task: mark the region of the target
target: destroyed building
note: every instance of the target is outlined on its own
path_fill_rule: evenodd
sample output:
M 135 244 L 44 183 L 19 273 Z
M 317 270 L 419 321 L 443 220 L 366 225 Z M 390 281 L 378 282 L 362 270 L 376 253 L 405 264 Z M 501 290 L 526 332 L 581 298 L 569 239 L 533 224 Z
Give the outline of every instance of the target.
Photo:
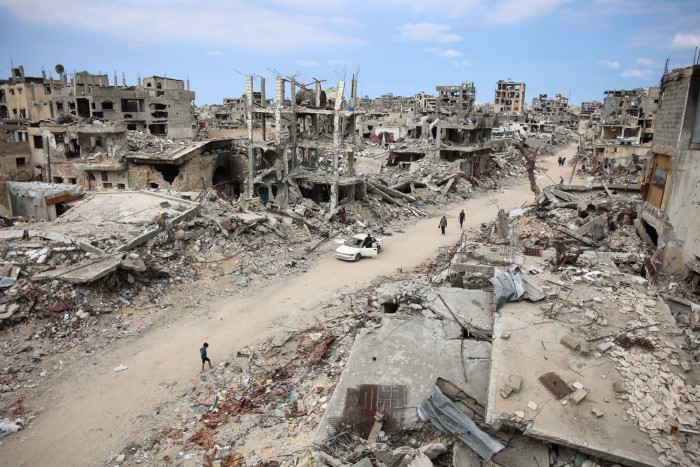
M 196 94 L 189 90 L 189 82 L 170 78 L 156 76 L 138 79 L 137 85 L 128 87 L 124 75 L 120 86 L 115 73 L 112 86 L 106 74 L 93 75 L 87 72 L 75 72 L 70 80 L 62 65 L 56 65 L 56 71 L 60 78 L 47 77 L 44 71 L 41 77 L 27 77 L 22 66 L 13 69 L 11 79 L 0 83 L 0 119 L 16 119 L 34 121 L 58 119 L 65 115 L 86 119 L 96 119 L 110 122 L 123 121 L 129 130 L 145 131 L 175 139 L 191 138 L 196 134 L 192 106 Z
M 32 123 L 28 130 L 32 142 L 31 163 L 44 168 L 43 179 L 54 183 L 79 184 L 92 191 L 106 189 L 137 190 L 151 188 L 171 188 L 186 191 L 217 186 L 228 194 L 240 193 L 244 164 L 233 155 L 232 140 L 174 141 L 136 131 L 128 131 L 126 123 L 85 123 L 63 124 L 48 122 Z
M 458 115 L 464 117 L 470 114 L 473 110 L 476 97 L 476 88 L 473 82 L 468 82 L 464 81 L 460 86 L 437 86 L 438 95 L 436 101 L 436 110 L 439 116 L 451 116 Z
M 526 84 L 523 82 L 516 82 L 499 80 L 496 85 L 494 104 L 494 113 L 519 113 L 525 111 L 525 102 Z
M 666 271 L 690 271 L 696 290 L 700 280 L 700 219 L 698 215 L 700 169 L 697 162 L 700 155 L 700 66 L 695 65 L 681 69 L 677 69 L 663 76 L 656 114 L 656 125 L 650 159 L 645 170 L 645 175 L 642 185 L 642 196 L 644 201 L 639 212 L 644 229 L 653 244 L 658 247 L 658 260 Z
M 652 141 L 654 133 L 654 121 L 656 109 L 659 101 L 659 87 L 654 87 L 629 90 L 611 90 L 605 91 L 605 97 L 603 105 L 603 119 L 600 139 L 605 142 L 616 142 L 621 145 L 630 144 L 644 144 Z
M 249 144 L 248 149 L 248 196 L 260 198 L 263 203 L 271 202 L 283 208 L 291 201 L 308 198 L 316 202 L 330 203 L 331 212 L 337 208 L 340 199 L 354 200 L 365 196 L 364 182 L 355 175 L 353 164 L 357 145 L 360 141 L 357 129 L 357 118 L 362 112 L 352 105 L 356 100 L 356 83 L 354 79 L 349 103 L 344 100 L 345 83 L 341 80 L 335 93 L 329 96 L 321 88 L 320 81 L 307 86 L 290 79 L 277 78 L 275 99 L 270 103 L 263 97 L 256 105 L 254 98 L 253 77 L 247 79 L 247 119 Z M 274 140 L 255 140 L 253 130 L 258 125 L 262 126 L 262 134 L 266 135 L 268 125 L 274 125 L 275 132 Z M 264 93 L 265 85 L 262 79 L 260 92 Z
M 595 100 L 593 101 L 585 101 L 581 103 L 580 112 L 580 120 L 589 120 L 593 122 L 599 122 L 601 118 L 601 112 L 603 104 L 600 102 Z
M 557 93 L 554 98 L 549 98 L 547 94 L 541 94 L 532 100 L 531 106 L 528 110 L 528 116 L 527 120 L 531 127 L 530 131 L 534 133 L 544 124 L 552 124 L 565 126 L 573 130 L 577 130 L 578 120 L 578 116 L 571 111 L 567 97 Z

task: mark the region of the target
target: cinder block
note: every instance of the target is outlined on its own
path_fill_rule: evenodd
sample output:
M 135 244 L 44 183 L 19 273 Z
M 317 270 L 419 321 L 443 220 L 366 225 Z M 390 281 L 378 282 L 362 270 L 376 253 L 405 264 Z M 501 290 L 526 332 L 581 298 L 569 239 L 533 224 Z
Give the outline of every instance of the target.
M 590 352 L 590 345 L 586 340 L 582 340 L 580 341 L 579 342 L 579 349 L 581 354 L 585 356 L 588 356 Z
M 602 342 L 604 343 L 600 343 L 597 347 L 598 350 L 602 353 L 606 352 L 608 350 L 613 347 L 614 343 L 612 342 Z
M 513 392 L 513 388 L 507 384 L 500 389 L 500 394 L 503 398 L 507 398 Z
M 509 383 L 514 393 L 519 393 L 521 388 L 522 383 L 522 379 L 520 376 L 514 375 L 510 375 L 509 378 Z
M 578 404 L 587 396 L 588 392 L 584 389 L 579 389 L 571 395 L 571 399 L 572 403 L 576 405 Z
M 626 391 L 626 387 L 623 383 L 619 381 L 615 381 L 613 384 L 613 390 L 617 393 L 625 393 Z
M 579 344 L 577 339 L 576 339 L 572 336 L 568 334 L 561 338 L 560 343 L 571 350 L 575 350 L 577 349 Z

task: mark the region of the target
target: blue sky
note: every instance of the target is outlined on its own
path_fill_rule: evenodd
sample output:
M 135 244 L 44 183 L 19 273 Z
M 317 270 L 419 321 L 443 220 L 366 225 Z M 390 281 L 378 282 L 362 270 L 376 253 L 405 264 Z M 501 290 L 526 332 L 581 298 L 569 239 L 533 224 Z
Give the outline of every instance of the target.
M 237 97 L 244 93 L 246 74 L 266 76 L 271 97 L 276 72 L 310 84 L 314 78 L 327 80 L 324 86 L 331 86 L 359 71 L 359 93 L 373 97 L 387 92 L 407 96 L 423 91 L 435 94 L 435 85 L 455 85 L 467 80 L 476 82 L 478 101 L 492 102 L 496 80 L 507 79 L 527 82 L 527 102 L 540 93 L 569 95 L 572 103 L 602 98 L 602 91 L 658 85 L 667 58 L 672 69 L 692 64 L 694 50 L 700 43 L 700 2 L 696 0 L 659 1 L 637 0 L 273 0 L 0 0 L 0 77 L 10 77 L 10 56 L 16 65 L 23 64 L 27 76 L 40 76 L 42 67 L 50 72 L 60 62 L 68 72 L 84 70 L 95 72 L 126 74 L 128 84 L 135 84 L 137 75 L 189 78 L 198 104 L 220 103 L 224 97 Z

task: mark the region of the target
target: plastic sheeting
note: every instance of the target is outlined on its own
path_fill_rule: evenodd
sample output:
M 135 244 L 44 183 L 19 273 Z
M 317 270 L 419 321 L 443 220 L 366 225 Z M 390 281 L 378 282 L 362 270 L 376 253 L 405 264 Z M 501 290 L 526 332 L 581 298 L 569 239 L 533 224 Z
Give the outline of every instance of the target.
M 488 280 L 494 285 L 494 293 L 496 297 L 496 307 L 499 308 L 505 303 L 509 301 L 516 301 L 522 298 L 525 292 L 523 284 L 522 277 L 517 267 L 513 265 L 508 267 L 506 271 Z
M 428 394 L 423 400 L 418 410 L 419 417 L 425 421 L 429 421 L 439 429 L 457 437 L 488 462 L 495 454 L 504 449 L 505 446 L 483 431 L 442 392 L 437 385 L 433 385 Z

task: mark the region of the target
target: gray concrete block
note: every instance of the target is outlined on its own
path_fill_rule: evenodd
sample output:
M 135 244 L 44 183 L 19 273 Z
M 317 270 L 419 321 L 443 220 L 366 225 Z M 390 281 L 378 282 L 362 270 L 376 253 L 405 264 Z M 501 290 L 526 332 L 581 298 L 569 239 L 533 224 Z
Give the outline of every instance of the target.
M 588 394 L 588 393 L 589 392 L 584 389 L 579 389 L 571 395 L 571 402 L 576 405 L 580 403 Z
M 578 340 L 576 339 L 572 336 L 568 334 L 566 335 L 560 339 L 560 343 L 571 350 L 575 350 L 578 348 L 579 344 Z

